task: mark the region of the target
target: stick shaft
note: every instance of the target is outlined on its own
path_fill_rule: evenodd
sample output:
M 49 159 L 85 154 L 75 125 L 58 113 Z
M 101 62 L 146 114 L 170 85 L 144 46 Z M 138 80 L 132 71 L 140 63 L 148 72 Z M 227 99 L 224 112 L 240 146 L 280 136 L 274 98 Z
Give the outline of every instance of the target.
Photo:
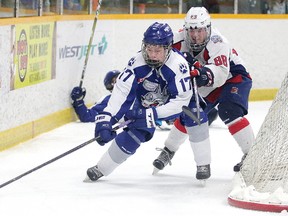
M 93 142 L 98 138 L 100 138 L 99 136 L 95 138 L 93 138 L 81 144 L 58 156 L 49 160 L 38 166 L 10 180 L 0 185 L 0 189 L 1 188 L 11 183 L 16 181 L 25 176 L 47 165 L 59 159 L 72 153 L 81 148 L 82 148 L 87 145 Z M 117 126 L 112 129 L 115 131 L 127 125 L 131 122 L 129 119 L 128 121 L 121 123 Z
M 199 100 L 198 89 L 196 79 L 194 76 L 193 81 L 193 85 L 195 97 L 196 102 L 197 114 L 197 118 L 200 119 L 200 104 Z
M 70 150 L 50 160 L 24 173 L 4 183 L 0 185 L 0 189 L 1 188 L 21 178 L 41 168 L 61 158 L 81 148 L 91 143 L 97 139 L 95 138 L 93 138 Z
M 80 88 L 82 88 L 84 78 L 87 66 L 90 53 L 92 43 L 94 36 L 95 31 L 97 22 L 98 21 L 98 17 L 99 15 L 102 2 L 102 0 L 99 0 L 98 3 L 97 10 L 96 8 L 96 13 L 93 23 L 92 30 L 89 41 L 88 46 L 88 47 L 85 58 L 84 63 L 83 69 L 82 70 L 81 79 L 79 85 Z
M 201 125 L 201 122 L 199 118 L 196 117 L 198 116 L 195 116 L 188 106 L 182 106 L 182 110 L 185 114 L 199 125 Z

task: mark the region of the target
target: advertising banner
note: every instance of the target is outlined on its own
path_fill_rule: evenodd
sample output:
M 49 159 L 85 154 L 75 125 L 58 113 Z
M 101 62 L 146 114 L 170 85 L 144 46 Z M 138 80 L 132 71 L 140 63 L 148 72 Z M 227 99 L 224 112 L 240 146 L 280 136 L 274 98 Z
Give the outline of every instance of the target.
M 54 29 L 54 22 L 47 22 L 49 23 L 29 24 L 22 24 L 16 25 L 15 30 L 15 42 L 14 65 L 14 77 L 12 89 L 16 89 L 32 85 L 53 79 L 55 76 L 55 69 L 53 66 L 54 59 L 55 57 L 53 53 Z

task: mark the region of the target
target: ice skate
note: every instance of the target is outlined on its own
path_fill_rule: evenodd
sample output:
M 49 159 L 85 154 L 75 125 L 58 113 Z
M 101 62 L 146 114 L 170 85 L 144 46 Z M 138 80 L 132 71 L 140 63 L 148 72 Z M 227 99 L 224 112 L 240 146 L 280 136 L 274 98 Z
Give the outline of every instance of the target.
M 164 169 L 165 166 L 169 163 L 170 166 L 172 164 L 171 161 L 175 153 L 175 152 L 170 151 L 167 147 L 164 147 L 164 149 L 160 148 L 156 148 L 156 150 L 161 151 L 161 152 L 157 159 L 156 158 L 153 162 L 154 169 L 152 174 L 154 175 L 158 173 L 159 171 Z
M 206 165 L 197 166 L 196 179 L 200 181 L 201 185 L 204 186 L 206 185 L 206 180 L 211 176 L 210 169 L 210 164 Z
M 234 166 L 233 168 L 234 172 L 239 172 L 243 164 L 243 162 L 245 159 L 247 155 L 247 153 L 243 155 L 241 161 Z
M 87 171 L 87 175 L 85 179 L 82 181 L 87 182 L 94 182 L 96 181 L 103 176 L 103 175 L 100 170 L 99 170 L 97 165 L 95 166 L 94 166 L 88 169 Z

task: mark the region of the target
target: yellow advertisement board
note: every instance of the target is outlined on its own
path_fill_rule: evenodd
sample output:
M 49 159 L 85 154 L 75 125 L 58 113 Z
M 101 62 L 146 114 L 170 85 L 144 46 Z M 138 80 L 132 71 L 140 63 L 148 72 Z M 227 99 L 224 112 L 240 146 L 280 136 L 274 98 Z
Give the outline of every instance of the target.
M 53 71 L 55 70 L 52 66 L 54 57 L 53 54 L 54 28 L 54 22 L 46 22 L 48 23 L 26 24 L 22 24 L 16 25 L 15 32 L 15 37 L 14 70 L 14 89 L 16 89 L 24 87 L 43 82 L 49 80 L 53 78 Z

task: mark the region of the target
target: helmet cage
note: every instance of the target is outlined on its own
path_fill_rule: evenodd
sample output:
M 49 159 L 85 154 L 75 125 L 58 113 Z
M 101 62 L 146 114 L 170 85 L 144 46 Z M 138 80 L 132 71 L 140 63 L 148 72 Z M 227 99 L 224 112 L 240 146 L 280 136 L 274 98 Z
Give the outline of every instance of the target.
M 198 52 L 200 51 L 206 46 L 210 39 L 211 33 L 211 21 L 209 13 L 206 8 L 202 7 L 192 7 L 187 13 L 186 17 L 185 18 L 184 28 L 185 32 L 184 37 L 185 41 L 189 44 L 193 52 L 194 51 Z M 199 28 L 203 28 L 205 29 L 207 34 L 205 40 L 200 44 L 198 44 L 192 41 L 189 31 L 193 29 L 201 29 Z
M 169 25 L 165 23 L 160 23 L 156 22 L 151 25 L 150 25 L 146 31 L 145 31 L 141 49 L 143 57 L 145 61 L 149 66 L 154 67 L 159 67 L 163 65 L 167 59 L 169 55 L 172 48 L 173 40 L 173 33 Z M 149 58 L 149 56 L 147 52 L 147 45 L 163 47 L 165 51 L 165 60 L 162 62 L 157 60 L 153 60 Z
M 192 50 L 192 51 L 196 52 L 200 52 L 206 46 L 210 39 L 211 33 L 211 25 L 203 28 L 205 29 L 205 30 L 207 34 L 205 39 L 202 43 L 198 44 L 196 43 L 191 39 L 190 32 L 189 32 L 192 28 L 187 29 L 186 27 L 185 30 L 185 41 L 188 42 L 189 45 Z M 197 28 L 198 27 L 194 28 L 197 29 Z
M 172 45 L 167 46 L 165 45 L 157 45 L 146 43 L 143 41 L 141 50 L 142 54 L 143 57 L 146 63 L 147 64 L 152 67 L 157 68 L 163 65 L 166 61 L 167 60 L 171 50 L 172 49 Z M 147 51 L 147 46 L 149 46 L 150 45 L 154 46 L 163 47 L 164 49 L 165 55 L 165 59 L 162 63 L 160 60 L 156 60 L 150 59 L 148 54 Z

